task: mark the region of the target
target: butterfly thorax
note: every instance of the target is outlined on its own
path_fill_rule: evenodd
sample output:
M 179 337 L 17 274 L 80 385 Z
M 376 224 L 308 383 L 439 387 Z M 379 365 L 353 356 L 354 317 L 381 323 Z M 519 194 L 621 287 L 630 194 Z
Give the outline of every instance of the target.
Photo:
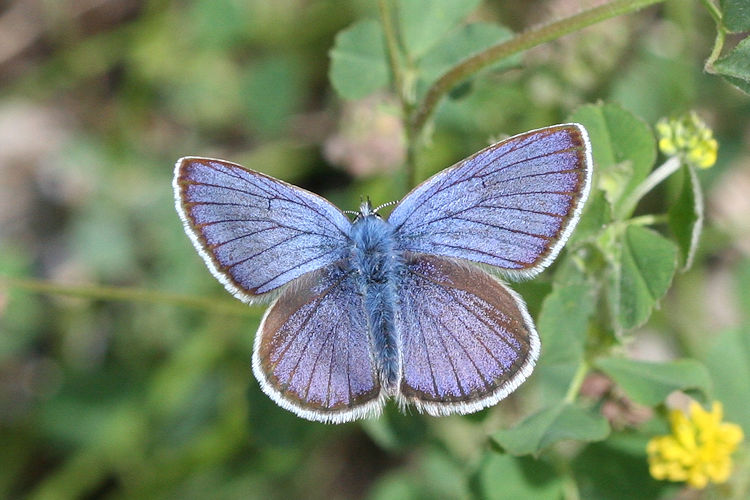
M 397 305 L 397 294 L 396 285 L 399 276 L 403 271 L 403 254 L 397 249 L 393 227 L 376 214 L 361 212 L 360 216 L 353 224 L 351 234 L 352 246 L 350 256 L 352 271 L 356 274 L 360 289 L 364 297 L 368 316 L 368 325 L 372 341 L 375 347 L 374 352 L 379 354 L 377 361 L 381 381 L 387 389 L 394 389 L 399 377 L 400 368 L 399 353 L 399 340 L 395 332 L 395 313 Z

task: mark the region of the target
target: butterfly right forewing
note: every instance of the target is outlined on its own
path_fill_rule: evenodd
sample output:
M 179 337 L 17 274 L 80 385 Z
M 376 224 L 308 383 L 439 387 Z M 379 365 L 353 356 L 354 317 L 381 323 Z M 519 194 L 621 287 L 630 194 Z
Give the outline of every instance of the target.
M 591 184 L 592 159 L 587 133 L 580 124 L 564 124 L 527 132 L 490 146 L 427 180 L 407 195 L 390 214 L 389 221 L 395 228 L 402 248 L 408 251 L 468 260 L 496 267 L 510 277 L 530 277 L 538 273 L 554 259 L 576 224 Z

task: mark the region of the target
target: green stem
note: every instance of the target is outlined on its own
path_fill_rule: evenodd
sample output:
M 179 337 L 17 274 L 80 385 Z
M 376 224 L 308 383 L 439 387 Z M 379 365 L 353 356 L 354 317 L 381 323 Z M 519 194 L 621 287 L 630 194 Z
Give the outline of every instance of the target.
M 679 169 L 682 164 L 680 156 L 672 156 L 663 164 L 651 172 L 651 174 L 642 182 L 635 189 L 622 203 L 619 215 L 620 220 L 624 219 L 631 214 L 641 199 L 656 186 Z
M 403 53 L 400 48 L 397 34 L 393 21 L 390 0 L 379 0 L 378 5 L 385 38 L 388 59 L 396 90 L 401 106 L 405 122 L 413 111 L 413 101 L 405 79 L 401 62 Z M 416 182 L 416 139 L 411 130 L 407 126 L 406 133 L 407 151 L 405 169 L 406 167 L 406 188 L 403 193 L 409 192 Z
M 416 186 L 416 153 L 417 145 L 415 140 L 408 133 L 407 138 L 406 172 L 406 187 L 405 194 L 407 193 Z
M 722 14 L 718 7 L 710 0 L 702 0 L 703 5 L 704 5 L 718 26 L 722 26 Z
M 401 100 L 402 107 L 406 108 L 407 104 L 405 98 L 404 79 L 399 60 L 400 51 L 395 28 L 393 24 L 393 17 L 389 0 L 379 0 L 378 5 L 386 43 L 387 55 L 399 99 Z
M 567 470 L 563 477 L 563 487 L 562 492 L 564 500 L 580 500 L 581 498 L 580 490 L 578 484 L 568 466 Z
M 702 0 L 703 4 L 709 12 L 715 22 L 717 31 L 712 51 L 704 65 L 704 70 L 709 73 L 715 74 L 714 63 L 719 57 L 722 51 L 726 36 L 726 30 L 723 24 L 722 13 L 711 0 Z
M 124 287 L 108 287 L 96 285 L 66 285 L 40 280 L 0 276 L 0 284 L 6 286 L 34 293 L 58 295 L 63 295 L 93 300 L 159 303 L 206 310 L 217 313 L 240 315 L 257 315 L 257 309 L 238 302 L 232 302 L 143 289 Z
M 502 59 L 594 24 L 624 14 L 639 10 L 647 6 L 666 1 L 664 0 L 614 0 L 608 3 L 551 23 L 530 29 L 509 40 L 490 47 L 466 59 L 441 76 L 428 90 L 423 100 L 412 116 L 408 125 L 414 138 L 419 137 L 424 126 L 442 97 L 456 85 L 478 71 Z
M 564 400 L 567 403 L 574 403 L 587 374 L 590 368 L 588 364 L 585 360 L 582 360 L 579 365 L 566 394 Z
M 630 219 L 626 222 L 630 225 L 634 225 L 649 226 L 659 224 L 663 224 L 668 222 L 668 218 L 666 214 L 654 215 L 656 214 L 649 214 Z

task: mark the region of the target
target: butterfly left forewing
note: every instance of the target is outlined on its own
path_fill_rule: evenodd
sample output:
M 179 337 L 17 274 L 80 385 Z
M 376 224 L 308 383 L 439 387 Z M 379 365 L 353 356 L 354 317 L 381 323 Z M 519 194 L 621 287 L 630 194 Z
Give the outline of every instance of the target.
M 271 177 L 227 161 L 200 157 L 184 157 L 177 162 L 173 184 L 177 209 L 183 221 L 187 234 L 213 274 L 234 295 L 247 302 L 262 298 L 298 277 L 337 261 L 345 256 L 351 223 L 339 209 L 319 196 Z
M 373 356 L 372 340 L 369 333 L 364 300 L 351 272 L 345 271 L 335 264 L 301 277 L 283 292 L 267 311 L 256 335 L 253 359 L 253 370 L 263 390 L 279 405 L 306 419 L 318 421 L 339 423 L 377 414 L 381 411 L 384 399 Z
M 539 339 L 522 300 L 494 277 L 475 267 L 439 257 L 407 253 L 406 272 L 399 290 L 399 307 L 397 326 L 401 339 L 402 359 L 402 376 L 397 397 L 401 405 L 411 404 L 432 415 L 461 414 L 474 412 L 496 403 L 518 387 L 530 375 L 540 351 Z

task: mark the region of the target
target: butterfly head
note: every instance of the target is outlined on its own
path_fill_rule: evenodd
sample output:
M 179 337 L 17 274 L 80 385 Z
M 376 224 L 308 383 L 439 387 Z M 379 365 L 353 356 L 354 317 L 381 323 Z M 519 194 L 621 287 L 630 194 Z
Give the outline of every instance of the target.
M 373 209 L 373 207 L 369 197 L 365 197 L 361 202 L 359 209 L 358 217 L 366 217 L 372 215 L 377 215 L 376 210 L 378 209 Z
M 355 216 L 354 222 L 364 219 L 368 217 L 375 217 L 379 219 L 383 219 L 377 212 L 382 206 L 374 208 L 368 196 L 362 199 L 360 204 L 359 211 L 345 211 L 345 213 L 351 214 Z
M 351 211 L 347 211 L 344 213 L 350 213 L 356 216 L 355 218 L 355 222 L 361 219 L 368 217 L 375 217 L 382 220 L 382 216 L 377 212 L 383 208 L 393 205 L 397 203 L 397 201 L 392 201 L 378 206 L 374 208 L 368 196 L 362 199 L 358 212 Z

